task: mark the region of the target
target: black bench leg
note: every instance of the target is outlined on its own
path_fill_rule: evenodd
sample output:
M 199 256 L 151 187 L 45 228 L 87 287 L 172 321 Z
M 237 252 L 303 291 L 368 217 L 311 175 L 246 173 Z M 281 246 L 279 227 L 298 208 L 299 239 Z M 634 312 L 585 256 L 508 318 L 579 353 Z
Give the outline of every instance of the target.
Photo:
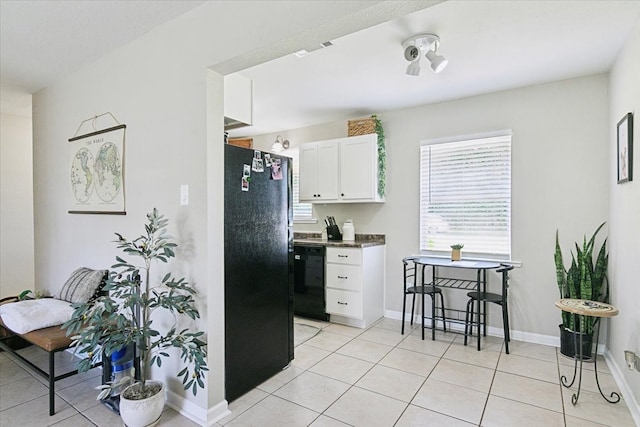
M 50 416 L 54 415 L 55 411 L 55 402 L 54 404 L 55 396 L 55 379 L 54 364 L 55 366 L 54 359 L 54 354 L 55 354 L 52 350 L 49 354 L 49 413 Z

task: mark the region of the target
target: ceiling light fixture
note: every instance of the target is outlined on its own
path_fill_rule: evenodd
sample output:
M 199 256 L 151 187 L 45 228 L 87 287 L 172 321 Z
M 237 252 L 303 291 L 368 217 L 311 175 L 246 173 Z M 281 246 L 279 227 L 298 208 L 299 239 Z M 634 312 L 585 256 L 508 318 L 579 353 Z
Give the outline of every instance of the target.
M 420 61 L 422 54 L 429 60 L 432 70 L 437 73 L 441 72 L 448 64 L 448 60 L 444 57 L 437 54 L 437 50 L 440 44 L 440 40 L 438 36 L 433 34 L 418 34 L 404 41 L 402 45 L 404 50 L 404 56 L 406 60 L 410 62 L 406 70 L 406 74 L 413 76 L 419 75 L 420 71 Z
M 411 61 L 409 65 L 407 66 L 406 73 L 408 75 L 414 76 L 418 76 L 420 72 L 420 62 L 421 56 L 418 54 L 416 59 Z M 417 50 L 419 49 L 415 48 L 413 49 Z
M 279 135 L 278 135 L 272 146 L 272 151 L 277 153 L 280 152 L 289 148 L 290 144 L 289 140 L 285 139 L 284 139 Z

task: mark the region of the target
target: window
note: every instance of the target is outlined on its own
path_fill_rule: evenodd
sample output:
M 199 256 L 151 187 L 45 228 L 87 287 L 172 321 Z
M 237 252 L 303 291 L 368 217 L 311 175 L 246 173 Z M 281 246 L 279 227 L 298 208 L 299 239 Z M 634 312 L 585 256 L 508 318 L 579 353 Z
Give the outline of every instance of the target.
M 294 222 L 312 220 L 312 203 L 299 203 L 299 156 L 297 150 L 293 153 L 294 150 L 289 150 L 292 152 L 287 154 L 292 156 L 292 176 L 293 196 L 292 195 L 293 202 L 293 210 Z
M 438 141 L 424 142 L 420 149 L 420 249 L 429 253 L 442 255 L 451 251 L 450 246 L 457 243 L 464 244 L 464 256 L 509 260 L 511 255 L 511 133 L 502 132 L 497 136 L 467 138 L 444 142 Z

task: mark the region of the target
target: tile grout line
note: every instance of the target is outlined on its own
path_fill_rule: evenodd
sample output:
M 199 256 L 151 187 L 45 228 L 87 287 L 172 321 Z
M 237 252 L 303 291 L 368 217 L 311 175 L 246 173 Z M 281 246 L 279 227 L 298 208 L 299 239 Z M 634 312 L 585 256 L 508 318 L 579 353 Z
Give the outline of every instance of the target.
M 411 405 L 413 400 L 417 395 L 422 388 L 426 383 L 430 376 L 436 368 L 446 353 L 453 343 L 452 340 L 447 347 L 438 359 L 434 366 L 426 376 L 424 380 L 420 386 L 416 391 L 405 408 L 402 412 L 399 417 L 394 424 L 394 427 L 398 423 L 406 411 Z M 397 347 L 410 336 L 413 332 L 406 336 L 395 348 L 399 348 Z M 418 328 L 413 328 L 416 329 Z M 434 357 L 436 356 L 431 356 Z M 413 405 L 416 406 L 418 405 Z
M 405 336 L 400 342 L 395 345 L 388 351 L 375 363 L 361 376 L 343 393 L 339 396 L 323 411 L 321 415 L 325 415 L 325 412 L 339 400 L 343 396 L 351 390 L 356 387 L 363 390 L 380 395 L 380 396 L 389 397 L 389 396 L 359 387 L 356 386 L 357 382 L 359 381 L 378 365 L 380 361 L 386 357 L 390 353 L 402 342 L 407 338 Z M 409 401 L 404 409 L 397 419 L 394 423 L 394 426 L 402 416 L 410 404 Z M 368 328 L 363 333 L 358 335 L 359 336 L 372 329 L 381 321 L 376 322 Z M 342 423 L 347 424 L 347 423 L 341 420 L 337 420 Z M 356 339 L 358 337 L 354 337 L 350 342 Z M 373 342 L 367 340 L 363 339 L 364 341 Z M 357 358 L 353 357 L 358 360 L 363 360 Z M 405 403 L 404 400 L 400 402 Z M 386 330 L 388 329 L 380 328 Z M 379 343 L 375 342 L 377 344 L 381 344 Z M 373 362 L 365 361 L 371 363 Z M 399 401 L 399 399 L 394 399 Z
M 352 384 L 346 383 L 344 384 L 349 384 L 349 387 L 342 393 L 338 396 L 321 412 L 314 419 L 308 426 L 312 424 L 322 416 L 328 417 L 344 424 L 351 425 L 344 422 L 345 421 L 338 420 L 325 414 L 326 411 L 355 386 L 355 382 L 359 381 L 362 377 L 372 369 L 375 364 L 373 366 Z M 342 356 L 351 357 L 335 352 L 353 341 L 359 336 L 365 332 L 363 332 L 356 336 L 347 336 L 349 340 L 334 350 L 329 352 L 329 354 L 319 360 L 314 364 L 310 366 L 303 372 L 309 372 L 321 376 L 325 378 L 332 379 L 332 378 L 311 371 L 309 370 L 318 364 L 332 355 L 337 354 Z M 287 384 L 293 380 L 291 380 L 284 385 L 275 390 L 271 394 L 284 400 L 315 412 L 314 410 L 305 407 L 296 403 L 280 397 L 273 394 L 278 390 L 282 388 Z M 323 332 L 324 326 L 320 331 L 316 336 Z M 335 380 L 343 383 L 344 381 Z M 370 329 L 373 325 L 371 327 L 366 329 L 365 331 Z M 346 336 L 346 335 L 337 334 L 337 335 Z M 357 360 L 362 360 L 357 358 L 353 358 Z M 325 349 L 319 348 L 322 350 L 327 350 Z
M 491 395 L 491 390 L 493 386 L 497 372 L 498 372 L 498 368 L 500 361 L 503 356 L 503 351 L 505 348 L 504 342 L 503 340 L 496 365 L 494 370 L 489 388 L 487 392 L 487 396 L 485 402 L 478 425 L 481 426 L 487 409 L 489 399 Z

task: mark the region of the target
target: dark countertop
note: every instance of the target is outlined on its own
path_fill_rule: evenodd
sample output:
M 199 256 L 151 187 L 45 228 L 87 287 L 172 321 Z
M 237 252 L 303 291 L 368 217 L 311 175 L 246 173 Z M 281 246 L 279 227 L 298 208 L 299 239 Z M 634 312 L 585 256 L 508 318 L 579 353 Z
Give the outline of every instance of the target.
M 339 247 L 356 248 L 361 248 L 381 245 L 385 245 L 385 235 L 377 234 L 355 234 L 356 240 L 354 241 L 331 241 L 321 238 L 321 233 L 306 233 L 296 232 L 294 235 L 294 245 L 311 246 Z

